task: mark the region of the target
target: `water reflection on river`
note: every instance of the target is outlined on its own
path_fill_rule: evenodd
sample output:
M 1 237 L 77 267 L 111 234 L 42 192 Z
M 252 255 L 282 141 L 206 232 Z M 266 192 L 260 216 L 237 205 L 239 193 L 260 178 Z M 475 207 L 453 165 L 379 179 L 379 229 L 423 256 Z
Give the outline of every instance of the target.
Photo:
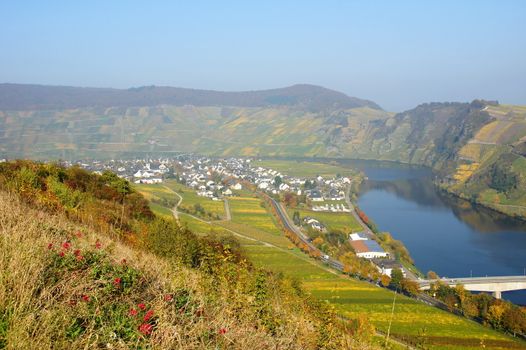
M 457 277 L 496 275 L 521 275 L 525 273 L 526 263 L 526 222 L 511 219 L 495 212 L 443 194 L 435 188 L 432 182 L 433 174 L 428 169 L 411 167 L 392 163 L 361 161 L 346 161 L 345 164 L 359 168 L 365 172 L 369 179 L 362 187 L 358 202 L 360 206 L 376 223 L 380 230 L 391 232 L 395 238 L 402 240 L 408 248 L 418 267 L 424 272 L 434 269 L 440 276 Z M 517 303 L 526 304 L 526 291 L 504 293 L 504 297 Z

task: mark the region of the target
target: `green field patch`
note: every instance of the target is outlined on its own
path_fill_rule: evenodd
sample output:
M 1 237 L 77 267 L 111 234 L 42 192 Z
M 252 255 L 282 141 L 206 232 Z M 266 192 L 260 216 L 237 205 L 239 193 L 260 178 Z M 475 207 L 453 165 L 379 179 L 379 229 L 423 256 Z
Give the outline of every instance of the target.
M 347 176 L 351 176 L 353 173 L 352 169 L 334 164 L 327 164 L 318 162 L 287 160 L 262 160 L 253 162 L 253 166 L 260 166 L 265 168 L 269 168 L 290 176 L 311 178 L 316 177 L 319 175 L 323 177 L 336 177 L 336 175 Z
M 257 229 L 277 236 L 281 235 L 281 231 L 275 224 L 272 218 L 265 208 L 261 199 L 252 197 L 230 197 L 229 202 L 232 218 L 232 222 L 247 225 Z
M 322 223 L 326 226 L 328 231 L 340 231 L 346 233 L 358 232 L 363 231 L 362 227 L 350 213 L 315 212 L 317 211 L 302 209 L 288 209 L 289 218 L 293 216 L 294 211 L 298 211 L 302 219 L 308 216 L 316 219 Z
M 365 313 L 369 319 L 379 330 L 386 331 L 388 327 L 391 314 L 394 293 L 369 283 L 359 281 L 327 271 L 325 267 L 318 263 L 304 260 L 305 255 L 296 250 L 288 252 L 271 247 L 259 246 L 244 247 L 252 261 L 257 265 L 295 277 L 302 281 L 304 287 L 310 294 L 318 299 L 327 301 L 342 315 L 353 318 Z M 429 349 L 478 349 L 483 338 L 487 344 L 500 344 L 494 349 L 519 348 L 524 344 L 495 331 L 486 328 L 476 323 L 451 314 L 403 296 L 397 294 L 394 314 L 391 329 L 391 333 L 414 341 L 424 333 Z

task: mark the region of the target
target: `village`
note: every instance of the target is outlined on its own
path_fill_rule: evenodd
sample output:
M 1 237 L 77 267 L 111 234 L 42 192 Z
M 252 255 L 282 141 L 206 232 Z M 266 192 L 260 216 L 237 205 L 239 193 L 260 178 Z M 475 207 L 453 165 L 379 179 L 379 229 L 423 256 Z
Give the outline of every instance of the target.
M 159 184 L 168 179 L 173 179 L 193 190 L 199 196 L 212 201 L 222 201 L 242 190 L 249 184 L 262 192 L 276 197 L 288 193 L 292 193 L 299 196 L 303 195 L 308 199 L 309 209 L 315 217 L 316 212 L 327 213 L 352 213 L 353 211 L 345 197 L 346 189 L 351 183 L 350 177 L 340 176 L 329 178 L 318 176 L 312 178 L 291 176 L 269 168 L 253 165 L 256 161 L 250 158 L 233 157 L 229 158 L 214 158 L 191 154 L 187 154 L 171 158 L 120 160 L 101 161 L 97 160 L 86 160 L 68 163 L 64 162 L 65 167 L 76 165 L 82 168 L 101 174 L 105 171 L 112 171 L 120 177 L 136 184 Z M 390 254 L 383 249 L 373 238 L 371 233 L 365 232 L 354 232 L 349 234 L 348 240 L 357 256 L 373 261 L 381 273 L 390 275 L 393 267 L 401 268 L 400 264 L 393 265 Z M 300 222 L 294 222 L 300 227 L 311 229 L 320 232 L 328 232 L 325 224 L 316 218 L 309 216 L 304 216 Z
M 325 178 L 321 176 L 312 179 L 289 176 L 272 169 L 251 165 L 253 160 L 249 158 L 234 158 L 218 159 L 196 155 L 182 155 L 172 158 L 121 160 L 98 161 L 100 160 L 68 162 L 63 162 L 66 167 L 76 165 L 99 174 L 105 171 L 112 171 L 120 177 L 137 184 L 154 184 L 161 183 L 168 178 L 175 178 L 180 182 L 195 190 L 198 195 L 216 200 L 233 195 L 233 191 L 242 189 L 242 183 L 251 183 L 261 191 L 273 195 L 278 195 L 288 192 L 306 196 L 312 204 L 312 211 L 331 212 L 350 212 L 351 210 L 345 202 L 345 188 L 352 181 L 347 177 Z

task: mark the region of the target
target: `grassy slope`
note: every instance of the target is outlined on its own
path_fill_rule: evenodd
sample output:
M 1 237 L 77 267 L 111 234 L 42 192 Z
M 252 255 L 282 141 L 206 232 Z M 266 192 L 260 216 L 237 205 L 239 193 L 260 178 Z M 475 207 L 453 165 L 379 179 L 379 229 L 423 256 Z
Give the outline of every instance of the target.
M 266 220 L 262 218 L 261 209 L 257 201 L 251 197 L 237 198 L 239 205 L 232 207 L 233 223 L 221 225 L 258 241 L 246 240 L 242 241 L 244 248 L 255 264 L 298 278 L 312 295 L 322 300 L 327 300 L 337 310 L 344 315 L 354 317 L 364 314 L 381 330 L 385 331 L 388 325 L 393 297 L 393 293 L 367 283 L 354 280 L 332 272 L 323 265 L 307 257 L 296 248 L 291 249 L 290 243 L 282 234 L 277 235 L 278 228 L 271 229 L 272 220 L 268 212 Z M 433 349 L 475 349 L 480 347 L 480 342 L 483 338 L 488 348 L 498 349 L 525 348 L 524 343 L 519 343 L 497 332 L 485 328 L 477 324 L 399 295 L 391 332 L 401 337 L 417 339 L 424 329 L 428 341 Z M 247 209 L 257 215 L 254 219 L 247 214 Z M 186 217 L 181 217 L 182 222 L 188 222 Z
M 196 269 L 186 268 L 109 238 L 80 225 L 74 224 L 62 215 L 52 215 L 32 209 L 20 203 L 16 197 L 0 191 L 0 252 L 0 346 L 10 349 L 51 348 L 57 349 L 94 348 L 208 349 L 212 348 L 221 349 L 316 348 L 318 325 L 309 312 L 304 300 L 283 292 L 287 282 L 280 282 L 267 292 L 268 308 L 279 311 L 273 316 L 280 326 L 272 335 L 257 325 L 260 313 L 250 311 L 254 302 L 250 287 L 243 287 L 243 278 L 253 287 L 249 273 L 239 280 L 218 280 Z M 336 341 L 331 344 L 336 348 L 373 348 L 369 343 L 331 334 Z M 154 326 L 152 335 L 142 335 L 138 329 L 147 310 L 152 310 Z M 68 239 L 72 246 L 63 258 L 58 255 L 61 244 Z M 80 262 L 72 252 L 76 248 L 84 258 Z M 138 317 L 129 313 L 130 309 L 138 310 Z M 243 271 L 234 269 L 230 278 Z M 141 312 L 139 302 L 146 305 L 146 310 Z M 122 278 L 117 287 L 114 280 L 117 276 Z M 345 330 L 333 328 L 340 334 Z M 167 295 L 173 296 L 171 300 L 166 299 Z

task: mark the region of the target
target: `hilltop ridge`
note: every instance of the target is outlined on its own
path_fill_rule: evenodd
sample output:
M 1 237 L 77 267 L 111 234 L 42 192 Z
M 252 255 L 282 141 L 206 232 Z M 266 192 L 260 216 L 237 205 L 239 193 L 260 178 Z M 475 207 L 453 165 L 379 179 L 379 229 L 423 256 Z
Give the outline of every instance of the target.
M 147 86 L 125 89 L 101 88 L 86 88 L 66 86 L 51 86 L 27 84 L 15 84 L 5 83 L 0 85 L 0 110 L 28 110 L 45 109 L 50 110 L 89 107 L 119 107 L 152 106 L 164 104 L 175 105 L 256 107 L 275 106 L 293 106 L 315 112 L 330 109 L 341 109 L 362 107 L 366 106 L 375 109 L 381 109 L 375 102 L 348 96 L 342 93 L 315 85 L 305 84 L 298 84 L 287 87 L 274 89 L 234 92 L 229 92 L 210 90 L 203 90 L 163 86 Z

